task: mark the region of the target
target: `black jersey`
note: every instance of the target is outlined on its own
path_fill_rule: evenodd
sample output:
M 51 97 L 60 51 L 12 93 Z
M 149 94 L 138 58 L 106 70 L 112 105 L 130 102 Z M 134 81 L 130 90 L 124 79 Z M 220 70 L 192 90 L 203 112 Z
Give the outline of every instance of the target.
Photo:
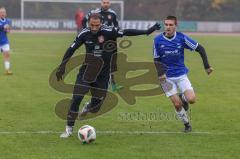
M 77 49 L 83 44 L 85 45 L 86 53 L 85 63 L 87 63 L 97 61 L 102 60 L 102 67 L 103 67 L 108 70 L 110 67 L 111 59 L 112 55 L 117 48 L 116 41 L 115 43 L 116 38 L 124 36 L 123 35 L 123 31 L 117 29 L 113 27 L 109 27 L 104 25 L 102 25 L 100 30 L 99 30 L 97 34 L 93 34 L 89 28 L 86 28 L 81 31 L 65 54 L 63 59 L 63 63 L 67 62 L 74 52 Z
M 112 54 L 117 53 L 113 51 L 117 49 L 116 40 L 118 37 L 127 36 L 148 35 L 155 31 L 155 30 L 159 29 L 157 22 L 155 25 L 151 27 L 147 30 L 143 30 L 129 29 L 119 30 L 118 28 L 106 26 L 107 25 L 102 25 L 100 29 L 97 33 L 92 33 L 89 27 L 82 30 L 76 38 L 75 40 L 70 47 L 69 47 L 64 55 L 62 62 L 59 68 L 59 70 L 65 69 L 66 64 L 74 53 L 76 49 L 77 49 L 83 44 L 85 45 L 86 51 L 86 56 L 85 61 L 88 65 L 90 61 L 93 66 L 97 61 L 101 60 L 103 64 L 102 66 L 108 70 L 110 70 Z M 88 57 L 95 57 L 89 59 Z
M 119 23 L 118 22 L 116 12 L 111 9 L 105 10 L 101 8 L 102 9 L 98 9 L 90 11 L 85 17 L 83 21 L 83 26 L 85 29 L 88 25 L 87 24 L 90 14 L 95 13 L 99 13 L 102 17 L 102 24 L 109 26 L 115 27 L 117 28 L 119 27 Z

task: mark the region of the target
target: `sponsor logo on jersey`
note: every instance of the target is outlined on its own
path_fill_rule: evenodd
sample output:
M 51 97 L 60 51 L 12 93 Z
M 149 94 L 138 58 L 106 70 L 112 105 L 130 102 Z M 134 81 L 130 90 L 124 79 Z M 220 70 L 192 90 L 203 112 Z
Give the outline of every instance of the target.
M 170 55 L 168 54 L 175 55 L 181 54 L 177 51 L 179 50 L 167 50 L 166 52 L 165 50 L 165 55 Z
M 108 18 L 109 20 L 113 18 L 112 17 L 111 15 L 108 15 Z
M 100 46 L 99 45 L 95 45 L 94 48 L 95 50 L 99 50 L 100 48 Z
M 178 49 L 182 48 L 181 44 L 179 43 L 177 43 L 177 47 Z
M 91 41 L 86 41 L 86 44 L 93 44 L 93 42 Z

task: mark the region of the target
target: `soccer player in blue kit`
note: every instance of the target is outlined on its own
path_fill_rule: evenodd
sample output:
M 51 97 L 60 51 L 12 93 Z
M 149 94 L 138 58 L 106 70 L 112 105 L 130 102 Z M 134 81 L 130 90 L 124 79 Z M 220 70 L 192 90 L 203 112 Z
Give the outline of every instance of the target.
M 10 24 L 11 24 L 10 20 L 6 19 L 6 9 L 4 7 L 0 7 L 0 50 L 3 54 L 4 59 L 4 63 L 5 71 L 6 75 L 11 75 L 12 73 L 10 69 L 10 48 L 9 41 L 7 37 L 7 33 L 11 32 L 10 31 Z
M 176 113 L 179 118 L 185 125 L 184 132 L 191 132 L 192 130 L 187 114 L 188 107 L 188 103 L 193 104 L 195 103 L 196 99 L 195 93 L 187 76 L 188 72 L 188 68 L 184 65 L 184 49 L 189 49 L 187 50 L 195 51 L 199 53 L 203 61 L 204 67 L 208 75 L 212 73 L 213 69 L 209 64 L 207 56 L 204 47 L 200 44 L 196 42 L 185 34 L 176 31 L 177 25 L 177 18 L 174 16 L 168 16 L 164 21 L 164 32 L 154 38 L 154 47 L 153 51 L 154 57 L 154 62 L 157 70 L 158 76 L 159 81 L 162 88 L 167 97 L 169 97 L 171 101 L 175 107 Z

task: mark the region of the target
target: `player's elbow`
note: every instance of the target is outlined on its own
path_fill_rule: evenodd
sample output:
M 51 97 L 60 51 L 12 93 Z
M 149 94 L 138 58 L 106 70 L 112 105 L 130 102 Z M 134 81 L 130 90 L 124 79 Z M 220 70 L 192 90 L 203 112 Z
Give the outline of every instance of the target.
M 205 48 L 200 44 L 199 43 L 195 51 L 199 52 L 200 53 L 205 52 Z

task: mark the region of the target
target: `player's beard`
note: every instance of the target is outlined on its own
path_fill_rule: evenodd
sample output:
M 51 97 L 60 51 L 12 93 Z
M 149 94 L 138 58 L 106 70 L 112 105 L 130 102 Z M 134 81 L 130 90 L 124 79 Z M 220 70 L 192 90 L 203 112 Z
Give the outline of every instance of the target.
M 95 31 L 91 30 L 92 35 L 97 35 L 99 31 L 100 30 Z
M 111 7 L 105 7 L 107 8 L 102 7 L 103 12 L 104 11 L 106 11 Z
M 170 30 L 166 30 L 165 32 L 167 37 L 171 37 L 174 36 L 175 31 Z

